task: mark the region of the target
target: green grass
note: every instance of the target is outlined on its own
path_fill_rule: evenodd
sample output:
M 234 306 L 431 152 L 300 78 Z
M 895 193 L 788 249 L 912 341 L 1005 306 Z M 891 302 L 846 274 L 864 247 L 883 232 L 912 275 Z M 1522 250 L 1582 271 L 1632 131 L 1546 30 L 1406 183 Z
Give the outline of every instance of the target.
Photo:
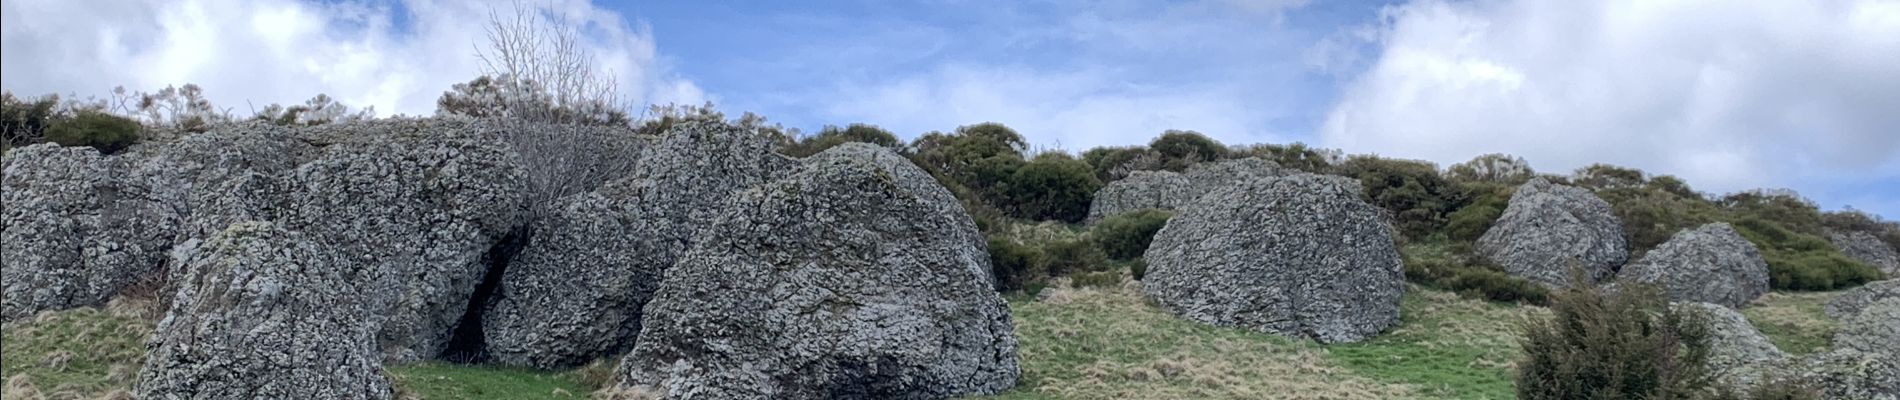
M 153 329 L 150 323 L 123 313 L 110 312 L 95 308 L 81 308 L 45 314 L 31 321 L 17 321 L 0 333 L 0 376 L 6 379 L 5 398 L 59 398 L 86 399 L 122 395 L 131 385 L 144 359 L 145 342 Z
M 1827 317 L 1823 310 L 1823 305 L 1843 291 L 1828 292 L 1771 292 L 1752 302 L 1749 307 L 1742 309 L 1741 313 L 1782 351 L 1798 355 L 1810 354 L 1827 346 L 1839 322 Z
M 415 364 L 387 366 L 387 370 L 402 398 L 428 400 L 537 399 L 586 398 L 591 391 L 583 386 L 572 373 L 518 368 L 462 365 L 432 362 Z
M 1454 293 L 1425 289 L 1412 284 L 1402 301 L 1401 324 L 1384 334 L 1364 342 L 1329 346 L 1333 359 L 1362 375 L 1383 382 L 1408 384 L 1417 387 L 1423 397 L 1457 399 L 1506 399 L 1515 397 L 1511 367 L 1512 362 L 1519 357 L 1518 324 L 1526 313 L 1543 310 L 1461 298 Z

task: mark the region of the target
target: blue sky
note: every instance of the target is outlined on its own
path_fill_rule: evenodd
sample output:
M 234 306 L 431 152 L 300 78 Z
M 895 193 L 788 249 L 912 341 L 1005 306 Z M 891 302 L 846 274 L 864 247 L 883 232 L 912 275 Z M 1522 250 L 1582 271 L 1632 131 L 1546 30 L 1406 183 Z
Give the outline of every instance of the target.
M 808 132 L 826 124 L 873 123 L 906 137 L 978 122 L 1003 122 L 1026 134 L 1038 148 L 1080 151 L 1094 146 L 1141 144 L 1167 128 L 1197 130 L 1230 144 L 1301 142 L 1346 150 L 1449 164 L 1494 151 L 1524 156 L 1540 171 L 1562 173 L 1597 161 L 1683 177 L 1700 190 L 1719 193 L 1762 187 L 1792 187 L 1830 209 L 1850 205 L 1894 218 L 1900 209 L 1900 67 L 1900 0 L 1743 1 L 1649 0 L 1411 0 L 1384 2 L 1282 0 L 1078 1 L 871 1 L 751 2 L 541 0 L 528 3 L 587 27 L 599 66 L 613 72 L 623 97 L 645 103 L 714 101 L 727 112 L 752 111 Z M 202 85 L 213 101 L 241 113 L 264 104 L 298 102 L 319 93 L 387 114 L 427 115 L 442 89 L 480 73 L 473 55 L 488 10 L 505 2 L 446 0 L 355 1 L 253 0 L 6 0 L 0 3 L 0 86 L 15 92 L 103 96 L 117 84 L 144 91 L 190 82 Z

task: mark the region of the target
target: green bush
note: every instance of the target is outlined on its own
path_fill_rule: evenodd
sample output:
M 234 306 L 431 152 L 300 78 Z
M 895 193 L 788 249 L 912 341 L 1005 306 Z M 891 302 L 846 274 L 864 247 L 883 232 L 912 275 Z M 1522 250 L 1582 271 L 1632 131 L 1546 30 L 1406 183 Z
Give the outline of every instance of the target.
M 1758 247 L 1769 267 L 1772 287 L 1781 290 L 1831 290 L 1852 287 L 1884 278 L 1884 274 L 1872 267 L 1844 256 L 1827 241 L 1815 236 L 1799 233 L 1786 228 L 1777 223 L 1753 217 L 1737 221 L 1732 224 L 1740 234 Z
M 1364 196 L 1373 204 L 1385 209 L 1393 215 L 1396 225 L 1407 239 L 1420 239 L 1439 231 L 1444 226 L 1447 214 L 1456 209 L 1465 201 L 1459 190 L 1441 176 L 1433 164 L 1421 161 L 1388 159 L 1371 156 L 1353 156 L 1338 167 L 1342 175 L 1360 180 Z
M 1107 183 L 1125 177 L 1128 172 L 1141 169 L 1144 165 L 1136 165 L 1140 159 L 1154 159 L 1146 148 L 1141 146 L 1131 146 L 1129 147 L 1099 147 L 1088 150 L 1083 155 L 1083 160 L 1090 165 L 1098 180 Z
M 1447 237 L 1455 241 L 1474 242 L 1481 237 L 1502 214 L 1508 205 L 1513 188 L 1505 185 L 1473 182 L 1458 184 L 1463 193 L 1463 197 L 1469 199 L 1467 203 L 1446 216 L 1447 220 L 1445 231 Z
M 1684 197 L 1656 186 L 1639 186 L 1600 190 L 1595 193 L 1612 205 L 1612 211 L 1621 223 L 1626 240 L 1633 254 L 1640 255 L 1672 238 L 1679 231 L 1698 227 L 1704 224 L 1726 219 L 1722 212 L 1715 204 L 1699 197 Z
M 932 132 L 921 136 L 912 142 L 910 158 L 915 164 L 936 176 L 947 186 L 960 186 L 963 190 L 952 189 L 966 201 L 980 201 L 1002 210 L 1010 210 L 1006 189 L 1007 183 L 1026 162 L 1021 153 L 1026 143 L 1021 135 L 1003 125 L 994 122 L 958 127 L 954 134 Z
M 1464 253 L 1470 250 L 1461 248 L 1447 248 L 1429 245 L 1412 245 L 1403 250 L 1404 274 L 1409 281 L 1425 286 L 1458 293 L 1461 297 L 1503 302 L 1516 302 L 1530 304 L 1547 304 L 1549 293 L 1547 289 L 1529 281 L 1509 275 L 1496 266 L 1454 253 Z
M 1007 199 L 1016 217 L 1034 220 L 1053 220 L 1073 223 L 1081 221 L 1086 217 L 1094 194 L 1102 185 L 1085 162 L 1071 158 L 1063 153 L 1046 153 L 1015 170 L 1006 187 Z
M 55 109 L 59 103 L 58 95 L 49 95 L 36 98 L 22 99 L 17 98 L 10 92 L 0 92 L 0 137 L 0 148 L 9 148 L 39 143 L 49 120 L 55 119 Z
M 1190 131 L 1168 130 L 1151 142 L 1148 147 L 1160 158 L 1160 167 L 1167 170 L 1179 172 L 1196 163 L 1223 159 L 1227 157 L 1228 151 L 1224 145 L 1198 132 Z
M 1121 277 L 1119 271 L 1101 271 L 1082 273 L 1072 275 L 1071 285 L 1078 288 L 1091 287 L 1114 287 L 1120 285 Z
M 1152 242 L 1153 237 L 1166 223 L 1172 215 L 1170 211 L 1154 209 L 1144 209 L 1139 211 L 1111 216 L 1100 221 L 1092 229 L 1093 238 L 1105 254 L 1114 259 L 1123 260 L 1141 257 Z
M 1140 280 L 1144 278 L 1147 267 L 1144 259 L 1137 259 L 1129 262 L 1129 267 L 1131 275 L 1135 280 Z
M 1626 285 L 1612 295 L 1589 285 L 1553 293 L 1549 316 L 1535 317 L 1524 322 L 1521 343 L 1524 357 L 1518 364 L 1516 382 L 1519 399 L 1678 399 L 1707 398 L 1713 381 L 1708 365 L 1711 352 L 1709 325 L 1699 313 L 1677 311 L 1667 307 L 1654 288 L 1644 285 Z
M 1046 264 L 1043 268 L 1047 277 L 1064 276 L 1084 272 L 1101 271 L 1107 269 L 1108 257 L 1098 248 L 1085 238 L 1056 240 L 1043 243 L 1041 247 Z
M 1043 253 L 1038 249 L 1018 244 L 1006 238 L 992 236 L 988 240 L 988 249 L 997 290 L 1002 291 L 1021 290 L 1044 273 L 1041 269 L 1045 262 Z
M 54 119 L 47 127 L 44 133 L 46 140 L 66 146 L 87 146 L 96 148 L 102 153 L 111 154 L 127 148 L 138 141 L 141 127 L 137 121 L 100 111 L 84 110 L 71 116 Z
M 847 127 L 826 126 L 817 134 L 801 138 L 781 149 L 781 153 L 796 157 L 807 157 L 844 143 L 857 142 L 868 143 L 886 147 L 896 147 L 902 145 L 897 137 L 890 132 L 873 125 L 863 124 L 852 124 Z
M 1287 145 L 1261 144 L 1246 145 L 1238 150 L 1239 154 L 1233 154 L 1229 157 L 1238 158 L 1251 156 L 1273 161 L 1282 167 L 1312 173 L 1328 173 L 1332 168 L 1335 155 L 1340 153 L 1336 150 L 1314 149 L 1302 143 L 1295 142 Z

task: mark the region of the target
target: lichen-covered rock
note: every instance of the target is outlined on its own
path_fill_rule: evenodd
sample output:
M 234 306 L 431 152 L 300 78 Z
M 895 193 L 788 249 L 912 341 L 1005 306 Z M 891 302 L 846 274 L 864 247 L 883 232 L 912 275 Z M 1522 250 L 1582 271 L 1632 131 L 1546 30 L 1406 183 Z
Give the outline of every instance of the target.
M 488 354 L 494 362 L 543 368 L 570 367 L 627 351 L 639 331 L 641 310 L 658 286 L 662 275 L 693 242 L 693 228 L 704 225 L 721 212 L 720 202 L 733 191 L 760 184 L 796 164 L 773 151 L 772 144 L 752 133 L 724 124 L 692 122 L 675 126 L 654 145 L 646 149 L 631 175 L 596 191 L 568 197 L 535 227 L 534 238 L 516 257 L 505 272 L 492 307 L 482 316 Z
M 0 293 L 0 324 L 45 311 L 101 304 L 126 287 L 162 268 L 171 240 L 170 219 L 143 200 L 126 175 L 126 165 L 133 157 L 123 156 L 103 157 L 90 147 L 62 147 L 56 144 L 41 144 L 9 150 L 0 161 L 0 227 Z
M 1255 178 L 1283 176 L 1289 173 L 1271 161 L 1252 157 L 1195 164 L 1184 173 L 1176 173 L 1169 171 L 1135 171 L 1125 178 L 1108 184 L 1098 191 L 1092 202 L 1087 223 L 1092 224 L 1110 216 L 1147 209 L 1173 210 L 1184 206 L 1199 197 L 1242 181 Z
M 1900 298 L 1889 298 L 1873 302 L 1858 312 L 1844 320 L 1841 326 L 1834 336 L 1832 342 L 1833 347 L 1839 349 L 1850 349 L 1868 353 L 1884 355 L 1894 359 L 1900 359 Z
M 988 258 L 971 219 L 951 195 L 903 157 L 873 146 L 843 145 L 809 158 L 789 176 L 731 195 L 715 221 L 701 230 L 699 241 L 667 272 L 663 285 L 646 306 L 642 330 L 633 351 L 622 360 L 618 385 L 685 399 L 941 398 L 995 393 L 1014 386 L 1019 374 L 1013 330 L 1007 308 L 987 278 Z
M 1126 177 L 1107 184 L 1094 195 L 1086 222 L 1090 225 L 1110 216 L 1146 209 L 1174 209 L 1191 199 L 1191 187 L 1185 176 L 1171 171 L 1135 171 Z
M 1623 268 L 1618 274 L 1619 281 L 1655 284 L 1670 301 L 1715 303 L 1723 306 L 1739 308 L 1769 291 L 1769 270 L 1758 249 L 1727 224 L 1717 222 L 1678 232 L 1668 241 L 1650 251 L 1639 261 Z
M 1817 353 L 1801 359 L 1793 371 L 1801 377 L 1823 389 L 1825 398 L 1832 400 L 1900 400 L 1900 357 L 1858 351 L 1850 349 L 1837 349 L 1830 351 Z
M 1677 310 L 1696 313 L 1709 323 L 1711 352 L 1709 360 L 1710 370 L 1719 381 L 1728 387 L 1740 390 L 1746 390 L 1755 386 L 1765 374 L 1776 372 L 1789 358 L 1787 354 L 1781 351 L 1752 325 L 1741 314 L 1726 306 L 1704 302 L 1672 303 Z
M 1285 177 L 1252 179 L 1202 197 L 1181 210 L 1156 235 L 1145 255 L 1148 269 L 1142 284 L 1146 293 L 1167 310 L 1191 320 L 1317 340 L 1325 343 L 1356 342 L 1373 336 L 1397 322 L 1403 286 L 1400 257 L 1381 210 L 1361 200 L 1358 182 L 1336 177 L 1300 174 Z
M 1612 213 L 1610 205 L 1587 190 L 1550 183 L 1539 178 L 1518 187 L 1503 214 L 1477 242 L 1479 252 L 1509 273 L 1550 287 L 1568 287 L 1571 266 L 1582 268 L 1586 278 L 1599 282 L 1627 261 L 1629 253 L 1620 223 Z
M 350 278 L 353 273 L 319 245 L 267 222 L 237 223 L 210 239 L 184 263 L 190 272 L 179 286 L 172 309 L 158 326 L 148 346 L 150 350 L 137 379 L 136 390 L 143 399 L 230 399 L 234 398 L 329 399 L 389 399 L 394 395 L 380 364 L 373 327 L 365 321 L 362 299 Z
M 1890 279 L 1869 283 L 1843 293 L 1826 303 L 1823 310 L 1827 315 L 1838 320 L 1846 320 L 1876 301 L 1900 298 L 1900 279 Z
M 484 126 L 472 121 L 426 119 L 378 121 L 361 125 L 362 137 L 326 147 L 323 155 L 287 175 L 290 199 L 276 203 L 289 207 L 273 213 L 286 227 L 309 235 L 357 273 L 353 277 L 367 298 L 368 318 L 380 331 L 381 348 L 392 361 L 410 361 L 434 357 L 445 351 L 452 331 L 466 314 L 476 288 L 490 268 L 489 250 L 502 243 L 521 222 L 527 186 L 517 155 Z
M 1895 249 L 1868 232 L 1862 231 L 1837 231 L 1828 233 L 1830 240 L 1844 255 L 1872 266 L 1884 272 L 1889 278 L 1900 278 L 1900 249 Z

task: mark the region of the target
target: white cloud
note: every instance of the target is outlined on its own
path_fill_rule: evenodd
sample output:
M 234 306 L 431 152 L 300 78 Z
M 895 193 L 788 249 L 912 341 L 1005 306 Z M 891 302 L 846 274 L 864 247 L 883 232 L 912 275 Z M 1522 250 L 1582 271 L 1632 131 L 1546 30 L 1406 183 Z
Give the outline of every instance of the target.
M 0 9 L 4 88 L 23 95 L 50 93 L 104 96 L 112 87 L 123 85 L 132 90 L 155 90 L 171 84 L 198 83 L 215 104 L 241 115 L 270 103 L 296 103 L 322 92 L 353 106 L 375 106 L 381 114 L 433 114 L 435 99 L 452 84 L 474 78 L 480 68 L 473 54 L 490 6 L 507 11 L 509 2 L 412 0 L 397 4 L 344 2 L 323 4 L 289 0 L 127 0 L 104 2 L 80 2 L 57 0 L 8 0 Z M 698 103 L 706 96 L 693 83 L 673 76 L 657 58 L 652 37 L 644 27 L 632 25 L 613 12 L 593 6 L 585 0 L 564 0 L 552 2 L 528 2 L 589 26 L 590 47 L 601 67 L 614 72 L 624 98 L 656 102 Z
M 1680 175 L 1702 190 L 1727 191 L 1759 187 L 1792 187 L 1807 193 L 1839 192 L 1830 189 L 1900 177 L 1900 51 L 1900 1 L 1739 2 L 1618 0 L 1614 1 L 1483 1 L 1452 3 L 1424 0 L 1386 9 L 1381 17 L 1378 60 L 1346 87 L 1321 129 L 1322 142 L 1332 147 L 1450 163 L 1493 151 L 1522 155 L 1542 171 L 1563 172 L 1593 162 L 1607 162 Z

